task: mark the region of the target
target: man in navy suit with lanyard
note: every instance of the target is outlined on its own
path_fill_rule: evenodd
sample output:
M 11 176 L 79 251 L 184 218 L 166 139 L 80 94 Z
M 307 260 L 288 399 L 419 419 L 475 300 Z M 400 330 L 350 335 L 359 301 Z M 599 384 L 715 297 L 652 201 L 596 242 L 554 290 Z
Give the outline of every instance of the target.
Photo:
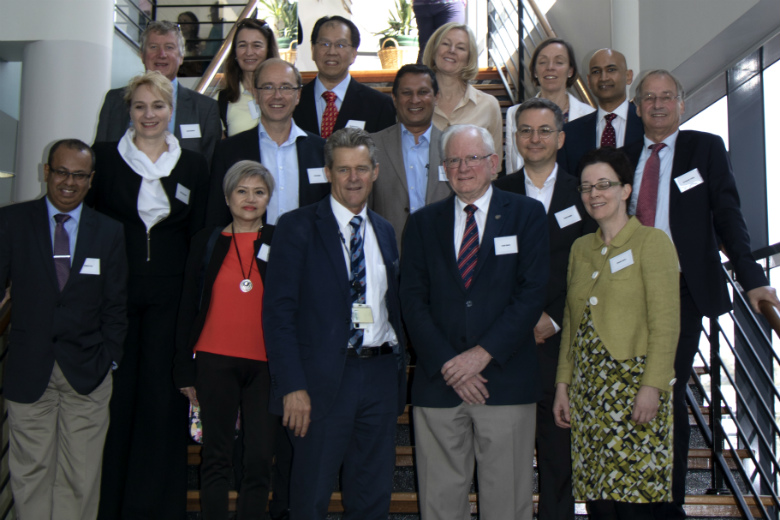
M 120 361 L 127 328 L 127 263 L 122 225 L 82 204 L 94 175 L 94 155 L 88 144 L 71 138 L 54 143 L 43 171 L 48 195 L 40 199 L 0 208 L 0 288 L 12 282 L 12 321 L 3 390 L 8 412 L 10 437 L 9 459 L 10 481 L 18 518 L 47 520 L 52 518 L 90 520 L 97 517 L 104 441 L 109 423 L 109 402 L 112 392 L 112 371 Z
M 674 404 L 674 437 L 673 502 L 664 506 L 663 519 L 684 518 L 685 482 L 690 431 L 686 401 L 686 388 L 701 335 L 702 315 L 714 319 L 732 308 L 718 250 L 723 246 L 751 306 L 757 313 L 760 300 L 766 300 L 780 307 L 776 294 L 751 254 L 749 234 L 742 214 L 735 180 L 724 144 L 719 136 L 703 132 L 678 130 L 684 108 L 684 91 L 679 81 L 667 70 L 655 70 L 647 73 L 638 84 L 635 97 L 636 109 L 644 124 L 644 140 L 626 147 L 625 151 L 636 166 L 635 179 L 629 209 L 643 224 L 664 230 L 672 239 L 677 249 L 681 272 L 681 331 L 675 359 Z
M 332 134 L 325 146 L 325 172 L 331 184 L 331 195 L 321 201 L 283 215 L 278 222 L 269 257 L 263 305 L 263 321 L 272 392 L 271 411 L 283 416 L 283 425 L 289 429 L 294 451 L 290 490 L 290 520 L 325 519 L 336 479 L 343 464 L 341 487 L 346 519 L 385 520 L 389 512 L 395 456 L 394 446 L 397 417 L 404 410 L 406 381 L 404 340 L 398 293 L 399 260 L 394 231 L 388 222 L 365 206 L 379 170 L 373 141 L 365 131 L 348 127 Z

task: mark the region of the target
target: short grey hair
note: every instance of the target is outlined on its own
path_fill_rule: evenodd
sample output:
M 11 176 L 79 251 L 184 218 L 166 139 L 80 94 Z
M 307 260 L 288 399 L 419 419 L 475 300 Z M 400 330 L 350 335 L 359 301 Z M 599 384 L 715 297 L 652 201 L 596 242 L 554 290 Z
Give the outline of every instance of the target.
M 441 158 L 445 160 L 447 147 L 450 139 L 457 134 L 469 131 L 476 131 L 481 137 L 482 143 L 486 153 L 493 154 L 495 153 L 495 148 L 493 138 L 490 132 L 485 128 L 474 125 L 462 124 L 464 125 L 452 125 L 445 130 L 441 138 L 440 149 Z
M 243 160 L 236 163 L 228 169 L 223 180 L 223 193 L 227 199 L 243 179 L 257 177 L 261 178 L 268 188 L 269 198 L 272 196 L 275 185 L 274 179 L 270 171 L 259 162 L 248 160 Z
M 376 147 L 374 141 L 366 131 L 362 129 L 353 127 L 346 127 L 335 132 L 327 139 L 324 150 L 325 164 L 330 170 L 333 166 L 333 154 L 336 148 L 357 148 L 364 145 L 368 150 L 371 162 L 371 167 L 375 168 L 377 164 L 376 157 Z
M 520 105 L 516 111 L 515 116 L 515 127 L 519 126 L 519 121 L 521 113 L 527 110 L 538 109 L 536 110 L 546 109 L 553 112 L 555 119 L 555 126 L 558 131 L 562 131 L 564 123 L 563 113 L 558 105 L 551 101 L 545 98 L 538 98 L 534 97 L 527 100 Z
M 643 83 L 651 76 L 666 76 L 673 80 L 676 86 L 677 93 L 680 97 L 680 100 L 684 100 L 685 96 L 684 88 L 679 80 L 670 72 L 664 69 L 656 69 L 648 72 L 641 78 L 636 87 L 635 94 L 635 102 L 639 102 L 637 98 L 640 98 L 642 94 Z
M 172 32 L 176 32 L 179 52 L 180 56 L 183 58 L 185 54 L 185 39 L 178 25 L 174 23 L 166 21 L 152 21 L 147 26 L 141 36 L 141 55 L 145 53 L 149 37 L 152 32 L 161 35 L 166 35 Z

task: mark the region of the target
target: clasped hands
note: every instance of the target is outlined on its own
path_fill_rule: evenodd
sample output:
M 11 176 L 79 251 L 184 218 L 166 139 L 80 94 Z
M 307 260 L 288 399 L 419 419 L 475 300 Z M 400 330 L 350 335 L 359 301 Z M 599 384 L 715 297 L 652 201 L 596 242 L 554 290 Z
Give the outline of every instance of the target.
M 442 367 L 441 372 L 447 385 L 452 387 L 461 399 L 468 404 L 484 404 L 490 395 L 485 385 L 488 381 L 480 374 L 493 357 L 481 346 L 477 346 L 465 351 L 446 362 Z

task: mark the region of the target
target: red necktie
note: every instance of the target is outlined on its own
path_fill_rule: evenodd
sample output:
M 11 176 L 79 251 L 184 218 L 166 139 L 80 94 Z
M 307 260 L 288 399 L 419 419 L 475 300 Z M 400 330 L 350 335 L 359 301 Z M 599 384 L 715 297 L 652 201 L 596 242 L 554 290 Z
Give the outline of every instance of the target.
M 479 235 L 474 214 L 477 209 L 476 205 L 470 204 L 463 208 L 467 215 L 463 237 L 461 243 L 457 260 L 459 271 L 464 282 L 465 287 L 468 289 L 472 283 L 472 279 L 477 260 L 477 253 L 479 249 Z
M 637 217 L 643 225 L 653 227 L 655 223 L 660 167 L 660 161 L 659 154 L 660 150 L 666 146 L 663 142 L 649 146 L 652 152 L 644 167 L 640 190 L 637 201 L 636 212 Z
M 618 115 L 611 113 L 605 115 L 606 125 L 603 131 L 601 138 L 601 142 L 600 147 L 609 147 L 616 148 L 616 133 L 614 128 L 612 122 Z
M 338 116 L 338 110 L 335 103 L 337 97 L 335 93 L 330 91 L 326 91 L 321 95 L 326 101 L 326 106 L 322 116 L 321 131 L 321 137 L 327 139 L 332 134 L 335 123 Z

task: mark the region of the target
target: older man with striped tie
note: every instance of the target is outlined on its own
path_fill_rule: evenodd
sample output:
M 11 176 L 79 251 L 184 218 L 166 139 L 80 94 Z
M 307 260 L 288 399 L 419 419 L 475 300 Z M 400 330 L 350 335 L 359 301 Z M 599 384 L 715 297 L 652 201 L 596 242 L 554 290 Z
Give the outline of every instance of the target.
M 470 520 L 469 494 L 476 458 L 480 513 L 485 518 L 532 519 L 533 459 L 537 402 L 541 395 L 534 329 L 544 308 L 549 270 L 549 236 L 544 206 L 540 202 L 490 186 L 500 163 L 489 131 L 472 125 L 454 125 L 444 132 L 441 142 L 444 169 L 455 195 L 412 213 L 405 232 L 401 270 L 401 298 L 404 321 L 418 357 L 412 389 L 420 509 L 423 520 Z

